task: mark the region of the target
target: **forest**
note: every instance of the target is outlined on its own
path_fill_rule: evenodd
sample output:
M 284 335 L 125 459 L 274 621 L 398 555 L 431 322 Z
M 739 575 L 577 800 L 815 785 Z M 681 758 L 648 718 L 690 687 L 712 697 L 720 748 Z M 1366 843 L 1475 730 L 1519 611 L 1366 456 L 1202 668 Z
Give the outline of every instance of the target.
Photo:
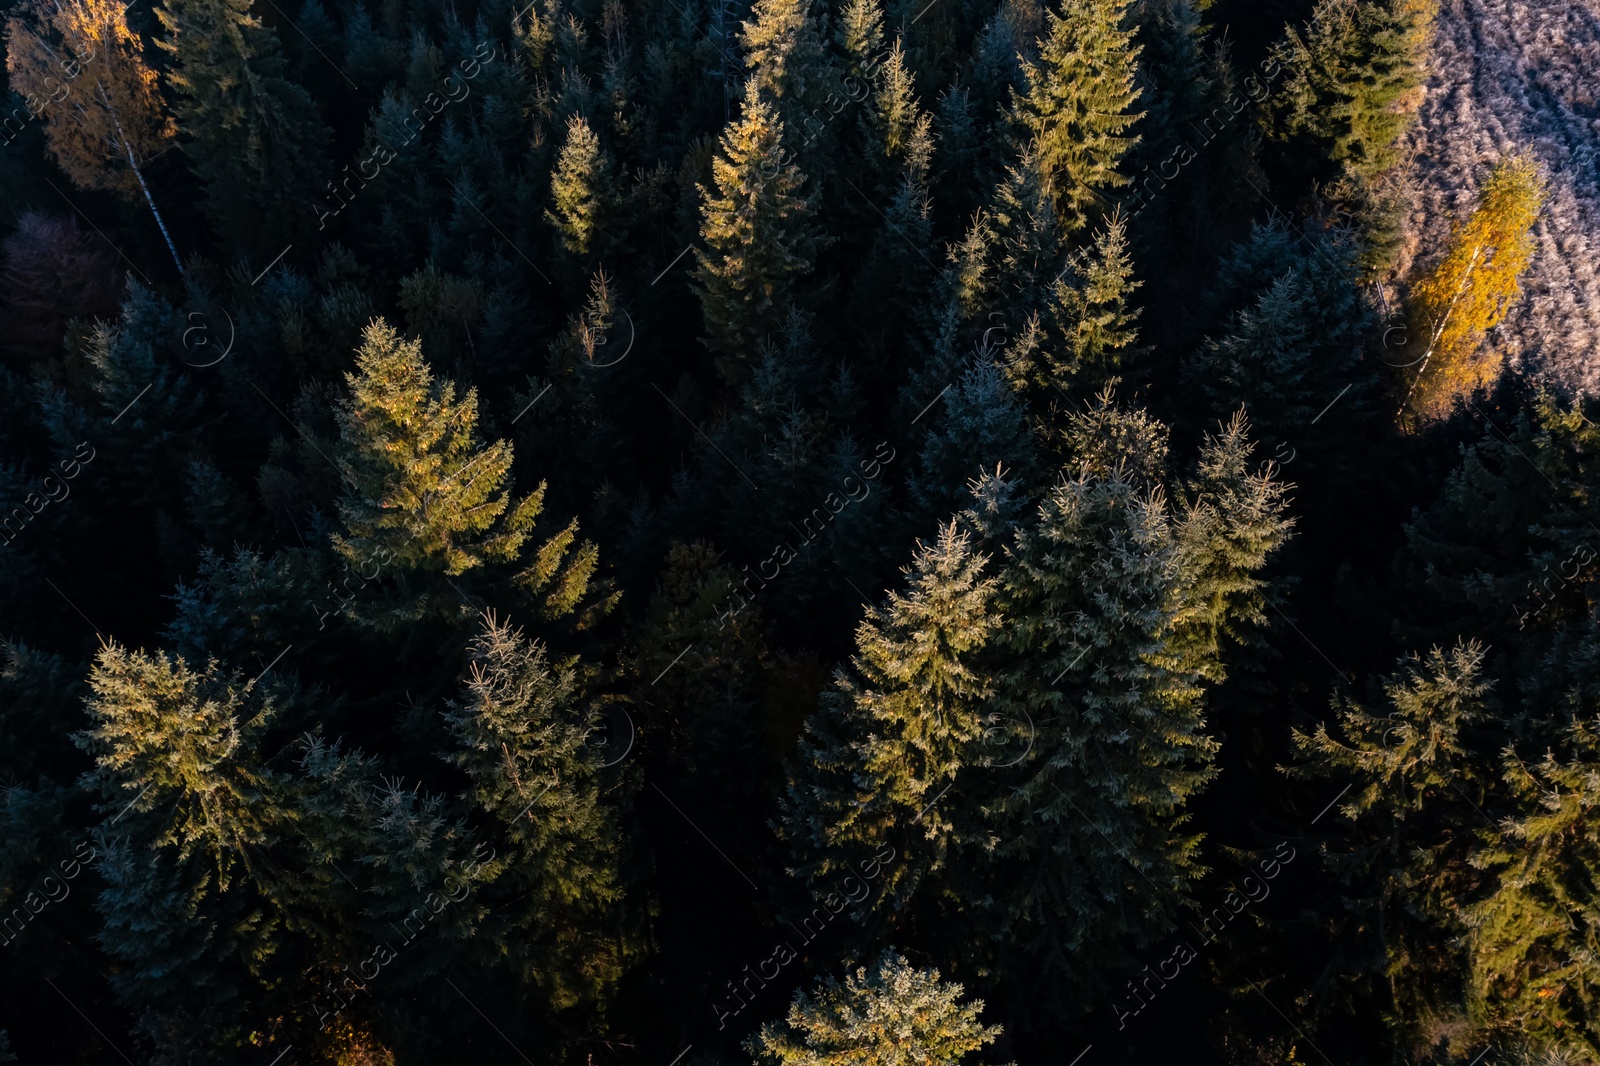
M 1589 0 L 5 0 L 0 215 L 0 1064 L 161 1066 L 1571 1066 L 1600 1063 L 1600 100 L 1600 6 Z

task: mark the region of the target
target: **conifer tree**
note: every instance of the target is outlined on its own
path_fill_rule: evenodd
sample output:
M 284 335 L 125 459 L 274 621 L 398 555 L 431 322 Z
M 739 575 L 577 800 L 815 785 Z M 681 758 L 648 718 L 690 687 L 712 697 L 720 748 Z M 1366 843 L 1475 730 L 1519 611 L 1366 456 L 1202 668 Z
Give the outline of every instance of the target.
M 280 876 L 268 854 L 283 815 L 283 787 L 278 775 L 261 767 L 258 742 L 275 709 L 273 700 L 214 661 L 196 672 L 180 657 L 134 652 L 112 643 L 99 652 L 89 679 L 89 728 L 76 738 L 96 764 L 79 784 L 100 798 L 104 819 L 94 843 L 106 855 L 99 868 L 106 884 L 97 903 L 104 920 L 100 940 L 125 964 L 113 982 L 130 1008 L 169 1008 L 180 1016 L 222 1005 L 241 992 L 249 971 L 265 962 L 280 934 L 268 901 Z
M 167 78 L 176 91 L 175 113 L 179 130 L 189 138 L 183 147 L 208 189 L 204 207 L 223 240 L 234 247 L 244 245 L 268 260 L 307 229 L 312 213 L 305 208 L 328 169 L 328 134 L 307 91 L 286 79 L 277 34 L 250 13 L 250 0 L 167 0 L 156 12 L 168 36 L 158 43 L 174 60 Z M 269 233 L 261 226 L 262 216 L 280 221 Z
M 1123 360 L 1135 354 L 1137 310 L 1131 306 L 1134 292 L 1142 283 L 1134 278 L 1125 222 L 1115 214 L 1097 235 L 1092 249 L 1071 258 L 1050 286 L 1048 341 L 1026 358 L 1016 358 L 1007 365 L 1014 381 L 1035 395 L 1053 391 L 1052 399 L 1108 384 Z
M 721 562 L 720 554 L 702 541 L 689 544 L 674 543 L 667 551 L 662 574 L 628 664 L 637 677 L 630 713 L 637 717 L 640 757 L 660 761 L 675 770 L 690 801 L 705 810 L 748 811 L 751 835 L 766 840 L 770 834 L 760 798 L 778 768 L 760 745 L 760 708 L 763 682 L 772 666 L 765 644 L 763 610 L 749 599 L 752 578 Z
M 739 42 L 746 54 L 746 65 L 749 75 L 746 84 L 747 107 L 750 96 L 778 107 L 783 118 L 793 126 L 832 88 L 833 77 L 817 15 L 813 12 L 811 0 L 755 0 L 748 20 L 741 27 Z
M 1419 510 L 1407 527 L 1411 571 L 1419 603 L 1410 621 L 1431 639 L 1445 639 L 1463 629 L 1503 643 L 1526 642 L 1528 631 L 1573 629 L 1588 616 L 1593 564 L 1600 554 L 1595 544 L 1593 502 L 1600 475 L 1593 458 L 1600 453 L 1600 431 L 1589 417 L 1592 401 L 1567 405 L 1546 392 L 1527 410 L 1501 424 L 1485 425 L 1480 440 L 1468 445 L 1431 506 Z M 1558 655 L 1539 662 L 1529 677 L 1546 678 L 1558 690 L 1565 685 Z
M 473 807 L 492 817 L 497 828 L 496 870 L 501 872 L 483 891 L 506 902 L 485 932 L 491 945 L 514 940 L 522 946 L 516 962 L 522 981 L 540 986 L 558 1009 L 603 992 L 620 975 L 619 945 L 614 935 L 601 931 L 621 898 L 621 830 L 613 804 L 605 798 L 599 746 L 591 743 L 599 722 L 598 709 L 580 695 L 580 664 L 573 660 L 553 660 L 544 646 L 487 613 L 469 648 L 468 672 L 461 696 L 444 713 L 453 741 L 452 760 L 471 780 L 467 796 Z
M 1287 26 L 1274 58 L 1288 70 L 1284 85 L 1273 95 L 1263 115 L 1270 136 L 1293 145 L 1297 153 L 1309 148 L 1361 178 L 1370 177 L 1393 163 L 1393 145 L 1409 123 L 1417 107 L 1438 0 L 1319 0 L 1303 33 Z
M 979 903 L 985 937 L 1002 958 L 998 970 L 1039 990 L 1039 1007 L 1055 1017 L 1068 1017 L 1121 966 L 1122 952 L 1159 938 L 1200 869 L 1197 834 L 1186 825 L 1185 803 L 1211 780 L 1217 742 L 1205 732 L 1199 665 L 1173 641 L 1183 576 L 1174 533 L 1160 489 L 1139 489 L 1119 467 L 1106 477 L 1069 474 L 1045 499 L 1034 522 L 1019 530 L 1003 575 L 999 607 L 1007 622 L 997 640 L 1005 664 L 996 668 L 992 714 L 1033 738 L 1012 785 L 991 801 L 988 823 L 993 849 L 974 850 L 972 866 L 956 865 L 970 879 L 955 889 L 959 898 Z
M 156 220 L 180 275 L 185 269 L 143 176 L 143 163 L 172 143 L 176 129 L 161 100 L 156 73 L 144 62 L 141 39 L 127 24 L 126 8 L 115 0 L 72 0 L 68 3 L 37 0 L 7 22 L 7 69 L 13 88 L 26 95 L 47 98 L 65 93 L 60 106 L 46 110 L 43 119 L 49 153 L 76 184 L 83 188 L 112 190 L 127 195 L 142 194 Z
M 848 1063 L 864 1066 L 956 1066 L 1001 1036 L 1001 1026 L 981 1026 L 982 999 L 962 1003 L 963 985 L 941 981 L 939 971 L 915 969 L 906 959 L 890 950 L 840 980 L 830 977 L 818 982 L 812 992 L 797 991 L 784 1023 L 768 1023 L 744 1045 L 759 1066 L 837 1066 Z
M 1244 402 L 1255 420 L 1274 432 L 1296 424 L 1296 416 L 1314 414 L 1316 377 L 1327 381 L 1328 362 L 1317 358 L 1320 349 L 1333 337 L 1317 333 L 1317 298 L 1305 278 L 1287 272 L 1262 293 L 1254 307 L 1239 314 L 1231 332 L 1219 341 L 1209 341 L 1189 371 L 1214 405 Z M 1343 354 L 1343 362 L 1350 362 L 1357 349 L 1351 342 Z
M 1113 389 L 1107 388 L 1098 393 L 1083 411 L 1070 411 L 1059 431 L 1061 453 L 1065 458 L 1063 466 L 1067 474 L 1107 479 L 1119 476 L 1141 490 L 1165 485 L 1168 474 L 1170 429 L 1142 408 L 1118 405 Z
M 584 260 L 598 248 L 604 229 L 615 208 L 611 189 L 610 160 L 601 147 L 597 137 L 583 116 L 575 114 L 568 119 L 566 140 L 551 176 L 552 210 L 546 211 L 545 218 L 556 229 L 565 252 Z
M 1455 400 L 1493 382 L 1500 368 L 1499 356 L 1478 357 L 1477 350 L 1484 332 L 1500 322 L 1521 292 L 1519 278 L 1534 253 L 1530 232 L 1545 202 L 1545 186 L 1536 162 L 1529 156 L 1506 156 L 1496 164 L 1479 195 L 1478 203 L 1465 223 L 1456 225 L 1440 262 L 1411 288 L 1410 297 L 1411 336 L 1420 358 L 1406 401 L 1423 418 L 1441 417 Z
M 1146 126 L 1139 148 L 1141 156 L 1154 160 L 1168 159 L 1175 148 L 1191 139 L 1189 123 L 1210 111 L 1220 94 L 1208 71 L 1203 49 L 1205 35 L 1200 8 L 1193 0 L 1146 0 L 1134 9 L 1139 22 L 1138 37 L 1142 43 L 1141 70 L 1151 81 Z
M 1473 727 L 1486 717 L 1490 683 L 1482 677 L 1485 648 L 1473 642 L 1402 659 L 1397 673 L 1382 683 L 1387 712 L 1383 717 L 1345 699 L 1334 701 L 1340 718 L 1336 730 L 1323 723 L 1310 733 L 1294 730 L 1294 742 L 1309 760 L 1295 772 L 1356 780 L 1340 808 L 1358 827 L 1357 847 L 1329 857 L 1347 887 L 1344 902 L 1360 934 L 1377 939 L 1374 949 L 1383 960 L 1392 1018 L 1414 1033 L 1425 1032 L 1432 1023 L 1449 1017 L 1463 1002 L 1463 968 L 1451 942 L 1462 933 L 1459 902 L 1476 879 L 1467 865 L 1476 841 L 1489 768 L 1481 763 Z
M 207 382 L 171 356 L 174 338 L 182 336 L 183 320 L 174 307 L 154 291 L 131 279 L 116 323 L 97 323 L 82 337 L 77 388 L 70 390 L 53 386 L 41 389 L 44 422 L 62 455 L 78 451 L 79 458 L 100 463 L 89 471 L 91 478 L 105 473 L 109 491 L 132 508 L 168 506 L 182 497 L 186 477 L 184 458 L 196 445 L 208 412 Z
M 876 58 L 883 45 L 883 8 L 880 0 L 847 0 L 838 17 L 835 33 L 836 42 L 846 58 L 845 74 L 858 78 L 864 77 L 868 67 Z
M 1026 91 L 1013 90 L 1012 105 L 1038 159 L 1040 169 L 1068 234 L 1082 229 L 1098 215 L 1104 192 L 1127 185 L 1129 179 L 1117 170 L 1123 156 L 1138 140 L 1128 132 L 1142 114 L 1132 110 L 1141 95 L 1135 84 L 1139 46 L 1135 44 L 1129 11 L 1132 0 L 1088 0 L 1064 4 L 1061 12 L 1047 12 L 1047 36 L 1040 41 L 1039 61 L 1025 64 Z
M 1470 991 L 1473 1020 L 1491 1031 L 1512 1031 L 1536 1053 L 1583 1058 L 1600 1054 L 1600 914 L 1596 913 L 1596 891 L 1600 886 L 1600 834 L 1597 830 L 1600 742 L 1592 719 L 1572 719 L 1562 740 L 1562 754 L 1549 750 L 1533 764 L 1508 751 L 1504 776 L 1520 800 L 1521 812 L 1471 857 L 1472 864 L 1496 877 L 1492 892 L 1468 906 L 1464 923 L 1470 951 Z
M 1049 191 L 1048 181 L 1037 153 L 1026 150 L 993 189 L 984 212 L 975 219 L 961 245 L 950 253 L 957 262 L 951 278 L 959 287 L 961 310 L 965 318 L 981 320 L 983 326 L 1000 325 L 1005 330 L 1007 370 L 1015 377 L 1014 367 L 1026 364 L 1037 345 L 1044 343 L 1042 315 L 1049 308 L 1053 285 L 1060 274 L 1068 233 Z
M 927 428 L 920 456 L 920 469 L 912 481 L 911 490 L 926 518 L 940 520 L 960 510 L 970 500 L 969 483 L 1003 465 L 1013 481 L 1032 486 L 1038 474 L 1038 447 L 1025 410 L 993 359 L 980 355 L 945 396 L 944 417 Z
M 915 140 L 928 140 L 931 117 L 922 111 L 915 93 L 913 77 L 906 60 L 901 41 L 897 37 L 884 63 L 880 81 L 874 97 L 875 123 L 880 131 L 880 150 L 884 156 L 892 158 L 903 156 Z M 925 172 L 927 164 L 925 158 L 916 169 Z
M 346 489 L 337 506 L 346 531 L 333 537 L 334 548 L 356 571 L 383 570 L 397 574 L 396 594 L 367 620 L 384 628 L 440 611 L 452 613 L 461 602 L 447 582 L 481 566 L 520 564 L 543 502 L 544 486 L 517 500 L 508 486 L 513 448 L 506 440 L 483 445 L 477 435 L 477 391 L 457 399 L 454 382 L 435 380 L 416 341 L 406 341 L 379 319 L 366 329 L 355 372 L 345 376 L 351 392 L 336 411 L 341 437 L 337 451 Z M 511 580 L 526 593 L 544 593 L 543 610 L 552 617 L 570 614 L 585 594 L 596 563 L 596 549 L 586 541 L 568 558 L 576 533 L 576 520 L 542 544 Z
M 6 347 L 22 365 L 31 365 L 60 350 L 70 318 L 113 318 L 118 306 L 125 273 L 115 255 L 98 238 L 71 217 L 56 218 L 41 212 L 27 212 L 18 219 L 15 230 L 0 247 L 3 264 L 0 279 L 8 294 L 10 308 L 3 320 Z
M 1180 575 L 1177 598 L 1181 606 L 1174 616 L 1174 647 L 1190 646 L 1183 653 L 1213 685 L 1224 680 L 1224 654 L 1241 645 L 1258 657 L 1265 653 L 1262 631 L 1269 621 L 1266 611 L 1273 594 L 1264 572 L 1269 561 L 1289 541 L 1295 522 L 1287 515 L 1290 489 L 1271 467 L 1251 469 L 1254 444 L 1249 437 L 1249 427 L 1242 409 L 1216 434 L 1208 434 L 1200 450 L 1196 472 L 1182 495 L 1176 525 Z
M 904 910 L 922 880 L 942 869 L 958 819 L 936 803 L 965 767 L 982 757 L 977 746 L 985 731 L 984 704 L 992 690 L 979 662 L 1000 623 L 994 607 L 997 579 L 984 573 L 989 557 L 973 550 L 970 537 L 952 521 L 941 528 L 936 543 L 918 545 L 903 592 L 891 592 L 884 607 L 873 607 L 858 628 L 851 671 L 840 670 L 808 726 L 785 805 L 784 832 L 792 841 L 798 871 L 817 891 L 888 845 L 897 857 L 887 864 L 870 906 L 887 911 Z
M 729 382 L 743 378 L 761 342 L 780 328 L 790 313 L 792 278 L 809 271 L 813 241 L 805 225 L 811 202 L 798 193 L 806 177 L 783 157 L 784 126 L 772 106 L 764 101 L 752 83 L 747 89 L 741 117 L 723 133 L 721 151 L 712 161 L 713 187 L 699 186 L 703 248 L 696 248 L 695 280 L 708 332 L 707 342 L 718 355 L 718 368 Z
M 1208 301 L 1218 316 L 1232 312 L 1214 338 L 1205 340 L 1183 369 L 1184 377 L 1205 401 L 1205 420 L 1224 418 L 1243 406 L 1255 428 L 1268 443 L 1290 437 L 1304 444 L 1306 464 L 1325 468 L 1339 463 L 1327 442 L 1331 423 L 1317 418 L 1337 396 L 1344 421 L 1370 404 L 1375 382 L 1370 362 L 1362 360 L 1375 323 L 1373 308 L 1352 282 L 1357 251 L 1351 241 L 1315 236 L 1309 250 L 1280 223 L 1260 225 L 1224 264 Z

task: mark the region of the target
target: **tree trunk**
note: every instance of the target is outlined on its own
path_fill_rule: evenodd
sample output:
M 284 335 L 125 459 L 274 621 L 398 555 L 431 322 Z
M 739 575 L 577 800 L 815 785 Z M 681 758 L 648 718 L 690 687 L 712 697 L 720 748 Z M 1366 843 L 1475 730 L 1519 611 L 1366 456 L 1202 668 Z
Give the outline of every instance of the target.
M 153 214 L 180 276 L 187 280 L 187 274 L 167 229 L 142 175 L 140 169 L 134 159 L 131 148 L 125 145 L 130 165 L 146 200 Z
M 163 220 L 144 179 L 135 158 L 132 147 L 122 129 L 119 117 L 109 103 L 102 87 L 101 92 L 102 103 L 111 115 L 128 161 L 147 203 L 150 208 L 181 277 L 187 281 L 187 274 Z
M 1475 249 L 1472 257 L 1459 285 L 1452 297 L 1451 301 L 1434 332 L 1417 373 L 1401 405 L 1401 412 L 1405 409 L 1416 389 L 1438 342 L 1461 295 L 1464 291 L 1483 250 L 1481 242 Z

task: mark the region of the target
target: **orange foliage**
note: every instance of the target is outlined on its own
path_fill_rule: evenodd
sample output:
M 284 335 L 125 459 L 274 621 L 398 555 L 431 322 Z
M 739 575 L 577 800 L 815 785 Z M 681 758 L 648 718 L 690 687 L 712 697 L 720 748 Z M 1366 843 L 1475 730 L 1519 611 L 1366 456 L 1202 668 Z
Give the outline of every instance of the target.
M 112 189 L 133 197 L 140 191 L 139 166 L 149 157 L 169 146 L 175 137 L 175 125 L 164 109 L 155 72 L 144 62 L 141 39 L 127 24 L 125 10 L 120 0 L 27 0 L 7 24 L 7 67 L 13 89 L 25 95 L 57 102 L 42 113 L 48 150 L 71 180 L 81 188 Z
M 1417 348 L 1416 369 L 1407 398 L 1412 413 L 1424 420 L 1445 416 L 1456 401 L 1493 382 L 1501 366 L 1498 352 L 1479 353 L 1484 333 L 1501 321 L 1521 291 L 1519 279 L 1534 251 L 1530 233 L 1545 199 L 1545 185 L 1532 158 L 1512 155 L 1499 160 L 1480 194 L 1478 205 L 1464 224 L 1457 224 L 1441 261 L 1412 287 L 1410 295 L 1411 335 Z

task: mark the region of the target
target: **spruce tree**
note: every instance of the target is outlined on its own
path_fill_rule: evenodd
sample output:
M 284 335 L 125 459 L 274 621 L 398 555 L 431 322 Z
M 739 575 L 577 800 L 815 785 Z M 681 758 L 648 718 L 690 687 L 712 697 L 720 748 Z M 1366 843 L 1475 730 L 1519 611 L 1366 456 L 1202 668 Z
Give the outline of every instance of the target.
M 1067 232 L 1049 191 L 1048 182 L 1037 153 L 1029 151 L 1022 155 L 991 192 L 985 211 L 975 218 L 960 246 L 952 249 L 951 281 L 958 286 L 961 315 L 985 330 L 996 325 L 1003 330 L 1007 370 L 1015 378 L 1018 368 L 1037 358 L 1034 348 L 1045 342 L 1043 315 L 1048 312 L 1053 288 L 1064 264 Z
M 1039 471 L 1038 445 L 1023 406 L 993 359 L 979 355 L 944 397 L 942 417 L 930 424 L 924 434 L 919 469 L 911 483 L 911 491 L 925 519 L 942 522 L 970 501 L 969 484 L 999 466 L 1005 468 L 1012 481 L 1036 488 Z
M 828 94 L 834 80 L 817 14 L 813 12 L 811 0 L 755 0 L 748 20 L 741 27 L 739 43 L 745 52 L 748 75 L 746 83 L 746 98 L 754 97 L 779 108 L 782 116 L 792 127 Z
M 1329 851 L 1329 863 L 1345 884 L 1342 900 L 1354 936 L 1378 954 L 1391 1016 L 1421 1045 L 1429 1029 L 1458 1013 L 1464 999 L 1464 968 L 1456 945 L 1464 932 L 1461 903 L 1475 891 L 1476 850 L 1492 766 L 1486 765 L 1478 725 L 1487 717 L 1490 683 L 1482 676 L 1486 648 L 1473 642 L 1402 659 L 1395 675 L 1383 681 L 1386 712 L 1382 716 L 1346 699 L 1337 699 L 1338 725 L 1319 724 L 1311 733 L 1294 730 L 1294 742 L 1307 758 L 1296 773 L 1356 780 L 1339 808 L 1354 824 L 1354 846 Z
M 1255 227 L 1250 241 L 1238 246 L 1219 271 L 1217 282 L 1205 301 L 1217 319 L 1232 312 L 1216 334 L 1204 341 L 1182 370 L 1185 379 L 1204 403 L 1196 406 L 1206 422 L 1228 417 L 1242 406 L 1264 441 L 1293 440 L 1306 465 L 1326 469 L 1342 462 L 1333 443 L 1339 433 L 1333 426 L 1358 421 L 1372 405 L 1377 383 L 1374 368 L 1365 351 L 1376 325 L 1376 315 L 1363 293 L 1353 284 L 1358 248 L 1348 239 L 1317 234 L 1300 241 L 1281 221 Z M 1339 402 L 1339 420 L 1318 418 L 1336 398 Z
M 308 93 L 286 78 L 276 32 L 250 13 L 250 0 L 166 0 L 156 12 L 167 35 L 159 44 L 174 61 L 167 79 L 176 91 L 175 114 L 179 131 L 188 137 L 183 147 L 208 190 L 203 206 L 230 251 L 250 249 L 263 264 L 281 252 L 284 245 L 309 234 L 313 214 L 308 205 L 328 171 L 328 134 Z M 278 220 L 269 230 L 261 226 L 263 216 Z
M 1013 90 L 1012 107 L 1027 136 L 1067 232 L 1076 233 L 1100 215 L 1105 193 L 1129 183 L 1118 167 L 1124 155 L 1138 140 L 1128 133 L 1143 113 L 1132 111 L 1141 96 L 1135 84 L 1139 51 L 1129 12 L 1133 0 L 1086 0 L 1063 5 L 1062 11 L 1047 13 L 1047 35 L 1041 41 L 1038 61 L 1024 64 L 1026 91 Z
M 444 713 L 452 739 L 451 761 L 471 780 L 465 798 L 496 825 L 496 877 L 482 889 L 496 916 L 479 933 L 490 946 L 514 940 L 522 946 L 515 964 L 521 981 L 539 986 L 557 1009 L 597 996 L 615 982 L 620 972 L 622 944 L 604 928 L 622 896 L 622 833 L 601 766 L 600 747 L 592 742 L 599 723 L 598 707 L 581 694 L 581 664 L 571 659 L 553 659 L 545 646 L 487 613 L 469 648 L 468 672 L 461 695 Z
M 454 382 L 435 380 L 416 341 L 406 341 L 379 319 L 367 328 L 354 372 L 345 376 L 351 393 L 336 409 L 341 438 L 336 453 L 347 488 L 337 504 L 344 531 L 333 536 L 334 548 L 357 572 L 382 571 L 396 575 L 393 593 L 365 619 L 384 629 L 435 613 L 457 614 L 462 599 L 449 580 L 486 566 L 517 567 L 509 580 L 524 594 L 543 594 L 542 611 L 552 618 L 572 613 L 584 596 L 596 564 L 596 549 L 586 541 L 569 557 L 576 535 L 576 520 L 544 542 L 527 558 L 526 545 L 543 504 L 544 485 L 519 500 L 509 488 L 513 446 L 505 440 L 483 445 L 477 436 L 477 391 L 457 399 Z
M 946 865 L 951 836 L 961 830 L 960 797 L 942 806 L 938 802 L 965 768 L 981 759 L 979 744 L 986 730 L 984 707 L 993 690 L 980 662 L 1001 621 L 994 607 L 997 579 L 984 573 L 990 558 L 973 550 L 970 537 L 952 521 L 941 528 L 936 543 L 920 544 L 907 573 L 906 592 L 891 592 L 884 607 L 873 607 L 856 632 L 856 649 L 849 671 L 841 669 L 808 726 L 783 812 L 784 833 L 792 840 L 797 871 L 819 896 L 835 879 L 889 846 L 897 857 L 885 864 L 882 882 L 872 896 L 871 908 L 884 912 L 903 911 L 922 882 Z
M 881 0 L 847 0 L 839 14 L 835 34 L 836 41 L 845 58 L 845 74 L 858 78 L 865 76 L 868 68 L 876 59 L 882 47 L 884 38 L 883 30 L 884 16 Z
M 1116 214 L 1097 235 L 1092 249 L 1071 258 L 1051 286 L 1049 314 L 1053 322 L 1048 341 L 1030 360 L 1011 364 L 1013 379 L 1036 390 L 1053 389 L 1056 397 L 1103 386 L 1115 375 L 1123 361 L 1136 355 L 1138 309 L 1132 306 L 1134 292 L 1143 284 L 1134 277 L 1125 222 Z
M 963 985 L 942 981 L 938 970 L 915 969 L 905 958 L 888 949 L 869 966 L 859 967 L 842 981 L 829 977 L 817 983 L 812 992 L 797 991 L 784 1023 L 768 1023 L 744 1045 L 759 1066 L 836 1066 L 847 1063 L 863 1066 L 956 1066 L 1001 1036 L 1001 1026 L 982 1026 L 978 1020 L 984 1005 L 982 999 L 962 1003 Z
M 1596 825 L 1600 741 L 1592 719 L 1573 719 L 1558 753 L 1548 749 L 1536 763 L 1509 751 L 1503 775 L 1519 799 L 1521 811 L 1472 856 L 1472 864 L 1494 877 L 1493 891 L 1467 906 L 1464 923 L 1470 954 L 1470 999 L 1473 1021 L 1492 1031 L 1515 1032 L 1535 1053 L 1566 1054 L 1580 1059 L 1600 1054 L 1600 919 L 1595 902 L 1600 883 L 1600 837 Z
M 1005 662 L 997 667 L 991 713 L 1030 739 L 1015 776 L 988 805 L 991 849 L 974 849 L 957 897 L 980 902 L 981 928 L 1000 958 L 999 972 L 1039 990 L 1036 1007 L 1055 1017 L 1070 1017 L 1116 973 L 1126 952 L 1161 937 L 1200 871 L 1199 834 L 1187 826 L 1186 802 L 1211 780 L 1217 743 L 1205 730 L 1200 665 L 1175 638 L 1183 585 L 1182 560 L 1160 488 L 1138 488 L 1120 465 L 1105 477 L 1070 474 L 1048 494 L 1032 523 L 1019 530 L 1002 577 L 999 609 L 1008 622 L 996 640 Z
M 1419 101 L 1416 94 L 1425 77 L 1428 52 L 1438 0 L 1319 0 L 1303 33 L 1286 26 L 1284 40 L 1275 47 L 1274 59 L 1288 69 L 1284 85 L 1274 93 L 1262 114 L 1270 137 L 1288 144 L 1297 155 L 1309 149 L 1361 178 L 1370 177 L 1394 162 L 1393 145 L 1410 122 Z
M 812 204 L 798 193 L 806 177 L 783 157 L 784 126 L 771 105 L 763 100 L 752 83 L 747 89 L 741 117 L 723 133 L 720 152 L 712 161 L 713 187 L 699 185 L 702 248 L 695 248 L 698 263 L 694 276 L 708 332 L 707 342 L 717 354 L 719 371 L 731 382 L 743 379 L 762 341 L 778 331 L 790 313 L 792 279 L 809 271 L 813 243 L 805 221 Z
M 1140 489 L 1158 488 L 1166 483 L 1170 458 L 1170 429 L 1143 408 L 1118 404 L 1114 391 L 1108 388 L 1099 392 L 1083 410 L 1070 412 L 1058 431 L 1064 471 L 1069 475 L 1107 479 L 1121 477 Z
M 913 75 L 906 60 L 902 42 L 897 38 L 882 66 L 881 79 L 873 100 L 874 123 L 879 135 L 879 149 L 884 156 L 892 158 L 902 157 L 915 142 L 928 140 L 931 117 L 921 110 L 915 91 Z M 925 158 L 915 169 L 925 174 L 928 162 Z
M 1263 633 L 1269 622 L 1266 610 L 1276 594 L 1265 574 L 1267 564 L 1288 542 L 1295 524 L 1288 511 L 1290 485 L 1285 484 L 1271 466 L 1253 468 L 1248 424 L 1241 410 L 1215 434 L 1206 434 L 1194 472 L 1181 496 L 1176 525 L 1180 578 L 1177 599 L 1182 605 L 1174 618 L 1174 646 L 1190 645 L 1185 653 L 1210 683 L 1221 683 L 1226 673 L 1224 661 L 1228 653 L 1239 647 L 1250 649 L 1252 669 L 1261 670 L 1260 658 L 1267 653 Z
M 281 776 L 261 766 L 260 739 L 276 710 L 273 698 L 213 660 L 201 671 L 163 653 L 134 652 L 113 643 L 101 649 L 89 678 L 89 728 L 75 738 L 96 764 L 79 785 L 99 797 L 103 820 L 94 837 L 105 885 L 97 903 L 103 918 L 100 940 L 123 964 L 113 984 L 127 1006 L 192 1016 L 228 1006 L 233 1024 L 244 1022 L 234 1001 L 273 952 L 281 934 L 270 900 L 284 881 L 270 850 L 286 816 Z
M 600 248 L 605 227 L 615 210 L 610 171 L 611 163 L 585 118 L 574 114 L 568 121 L 566 138 L 551 177 L 552 209 L 545 212 L 546 221 L 556 229 L 562 247 L 567 253 L 580 259 L 586 259 Z

